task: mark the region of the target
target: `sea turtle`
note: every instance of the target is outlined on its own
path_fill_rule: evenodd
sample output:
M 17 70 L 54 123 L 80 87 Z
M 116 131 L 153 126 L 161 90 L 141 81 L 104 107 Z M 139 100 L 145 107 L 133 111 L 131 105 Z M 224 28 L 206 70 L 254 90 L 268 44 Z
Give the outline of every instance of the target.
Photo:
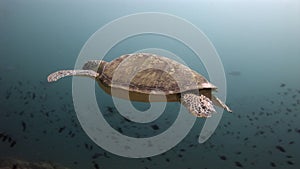
M 157 101 L 180 102 L 186 107 L 189 112 L 198 117 L 211 117 L 212 113 L 215 112 L 213 105 L 214 104 L 223 108 L 229 112 L 232 112 L 229 107 L 225 105 L 222 101 L 212 94 L 212 91 L 216 90 L 217 87 L 210 83 L 202 76 L 188 67 L 168 58 L 148 53 L 136 53 L 123 55 L 110 62 L 108 62 L 101 60 L 91 60 L 86 62 L 81 70 L 61 70 L 53 73 L 48 76 L 48 82 L 58 81 L 57 80 L 66 76 L 87 76 L 95 79 L 103 90 L 109 94 L 121 98 L 129 99 L 133 101 L 139 101 L 144 102 Z M 150 95 L 154 96 L 154 99 L 149 99 Z M 117 69 L 119 73 L 115 73 Z M 166 99 L 159 99 L 162 97 Z M 117 92 L 111 92 L 113 90 Z

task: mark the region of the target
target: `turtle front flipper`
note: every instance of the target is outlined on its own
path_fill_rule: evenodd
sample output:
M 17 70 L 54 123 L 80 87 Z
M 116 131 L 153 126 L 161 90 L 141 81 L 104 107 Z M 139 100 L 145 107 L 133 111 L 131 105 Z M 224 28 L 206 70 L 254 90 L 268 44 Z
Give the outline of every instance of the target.
M 183 94 L 183 96 L 181 100 L 181 102 L 189 111 L 191 113 L 197 117 L 211 117 L 212 113 L 215 112 L 216 112 L 214 108 L 211 100 L 207 97 L 203 95 L 201 95 L 199 96 L 192 93 L 185 93 L 187 94 Z
M 95 78 L 99 76 L 99 73 L 96 72 L 92 70 L 61 70 L 50 74 L 47 79 L 49 83 L 50 82 L 53 82 L 58 80 L 64 77 L 69 76 L 87 76 L 93 78 Z
M 233 111 L 224 103 L 218 98 L 216 96 L 212 95 L 212 101 L 215 105 L 225 109 L 226 111 L 231 112 Z

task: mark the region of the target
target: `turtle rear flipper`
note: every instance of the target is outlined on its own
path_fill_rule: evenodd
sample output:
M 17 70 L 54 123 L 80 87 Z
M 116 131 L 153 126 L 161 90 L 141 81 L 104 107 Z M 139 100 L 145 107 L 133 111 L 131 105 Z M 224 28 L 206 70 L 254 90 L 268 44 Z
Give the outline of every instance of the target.
M 216 96 L 212 95 L 212 99 L 211 97 L 213 104 L 216 104 L 214 105 L 218 106 L 225 109 L 226 111 L 231 112 L 233 111 L 226 105 L 218 98 Z
M 50 74 L 47 79 L 49 83 L 50 82 L 53 82 L 58 80 L 64 77 L 69 76 L 87 76 L 93 78 L 95 78 L 100 75 L 96 72 L 92 70 L 61 70 Z

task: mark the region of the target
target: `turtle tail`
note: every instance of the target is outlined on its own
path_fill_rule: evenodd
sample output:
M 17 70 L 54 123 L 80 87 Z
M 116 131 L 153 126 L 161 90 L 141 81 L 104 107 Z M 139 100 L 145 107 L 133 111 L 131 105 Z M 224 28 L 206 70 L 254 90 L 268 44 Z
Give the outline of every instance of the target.
M 96 72 L 92 70 L 61 70 L 50 74 L 47 79 L 49 83 L 50 82 L 53 82 L 58 80 L 64 77 L 69 76 L 87 76 L 93 78 L 95 78 L 99 76 L 100 75 Z

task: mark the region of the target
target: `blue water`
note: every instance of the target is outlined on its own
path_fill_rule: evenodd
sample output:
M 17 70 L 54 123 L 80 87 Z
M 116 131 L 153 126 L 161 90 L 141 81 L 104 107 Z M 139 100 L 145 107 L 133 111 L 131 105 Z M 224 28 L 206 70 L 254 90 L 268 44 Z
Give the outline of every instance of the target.
M 65 0 L 61 1 L 39 0 L 18 1 L 14 0 L 0 0 L 0 133 L 11 138 L 11 141 L 0 138 L 0 157 L 9 157 L 32 161 L 51 161 L 73 169 L 94 168 L 113 169 L 127 168 L 138 169 L 156 169 L 167 168 L 178 169 L 257 168 L 267 168 L 296 169 L 300 168 L 300 114 L 300 65 L 300 1 L 265 0 L 261 1 L 238 1 L 232 0 L 227 2 L 165 1 L 103 1 L 77 1 Z M 46 79 L 47 75 L 59 69 L 72 69 L 79 53 L 85 43 L 91 35 L 106 24 L 120 17 L 141 12 L 163 12 L 186 19 L 204 32 L 216 48 L 224 67 L 227 84 L 227 104 L 234 110 L 233 114 L 225 113 L 216 131 L 208 141 L 201 145 L 197 142 L 199 131 L 205 120 L 198 118 L 191 131 L 184 140 L 166 153 L 149 158 L 140 158 L 136 159 L 121 157 L 106 151 L 99 147 L 85 134 L 77 118 L 72 99 L 72 78 L 66 78 L 56 83 L 49 84 Z M 148 48 L 161 48 L 181 56 L 190 67 L 207 77 L 206 69 L 196 64 L 195 55 L 180 42 L 160 36 L 150 35 L 139 35 L 122 41 L 109 51 L 105 58 L 107 62 L 121 55 Z M 98 100 L 104 98 L 101 107 L 111 126 L 133 137 L 161 134 L 175 119 L 171 112 L 178 109 L 179 104 L 169 103 L 164 115 L 168 122 L 162 120 L 141 126 L 122 120 L 115 109 L 111 97 L 96 88 Z M 136 103 L 136 107 L 142 110 L 147 109 L 149 105 Z M 108 107 L 112 108 L 112 113 L 109 112 Z M 152 125 L 158 125 L 158 129 Z

